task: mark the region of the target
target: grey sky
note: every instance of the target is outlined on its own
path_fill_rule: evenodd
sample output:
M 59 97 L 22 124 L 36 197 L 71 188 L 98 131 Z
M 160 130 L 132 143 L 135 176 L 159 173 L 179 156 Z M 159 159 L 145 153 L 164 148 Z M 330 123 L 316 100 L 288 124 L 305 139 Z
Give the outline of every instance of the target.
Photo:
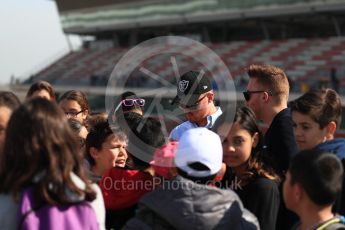
M 1 5 L 0 10 L 0 84 L 6 84 L 10 82 L 11 74 L 17 78 L 24 79 L 51 63 L 55 60 L 68 52 L 68 47 L 66 39 L 62 31 L 55 1 L 47 0 L 0 0 Z M 74 48 L 77 48 L 80 43 L 79 39 L 75 37 L 70 39 L 72 40 Z

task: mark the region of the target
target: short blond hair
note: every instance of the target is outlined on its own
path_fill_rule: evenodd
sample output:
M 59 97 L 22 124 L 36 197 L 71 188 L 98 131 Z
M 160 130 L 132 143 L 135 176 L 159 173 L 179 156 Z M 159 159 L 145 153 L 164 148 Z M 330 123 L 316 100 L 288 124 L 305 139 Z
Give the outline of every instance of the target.
M 258 83 L 272 91 L 273 95 L 277 95 L 280 103 L 284 99 L 287 101 L 289 94 L 289 82 L 287 77 L 284 71 L 280 68 L 270 65 L 261 65 L 251 64 L 247 70 L 247 73 L 250 78 L 256 78 Z

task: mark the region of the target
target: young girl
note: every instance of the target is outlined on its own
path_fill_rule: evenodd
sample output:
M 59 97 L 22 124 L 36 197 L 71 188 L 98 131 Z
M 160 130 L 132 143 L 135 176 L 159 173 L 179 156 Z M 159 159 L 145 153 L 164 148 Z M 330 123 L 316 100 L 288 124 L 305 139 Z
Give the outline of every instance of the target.
M 59 100 L 59 105 L 63 110 L 68 118 L 73 118 L 78 120 L 84 125 L 88 128 L 88 118 L 90 113 L 91 113 L 88 101 L 86 96 L 83 92 L 79 91 L 71 90 L 72 91 L 68 91 L 61 96 Z
M 249 108 L 245 107 L 241 107 L 237 109 L 233 122 L 231 123 L 221 122 L 230 114 L 224 113 L 220 120 L 216 129 L 223 140 L 223 160 L 228 167 L 224 178 L 222 182 L 225 187 L 230 187 L 238 194 L 242 201 L 245 208 L 255 214 L 259 221 L 261 229 L 275 229 L 280 197 L 279 194 L 278 185 L 279 177 L 267 168 L 262 161 L 259 151 L 261 148 L 261 142 L 262 136 L 256 123 L 255 116 Z
M 90 184 L 85 174 L 81 157 L 77 152 L 77 141 L 67 123 L 67 119 L 56 104 L 42 98 L 35 98 L 28 101 L 18 108 L 12 115 L 8 125 L 4 150 L 0 157 L 0 223 L 1 229 L 17 229 L 17 225 L 21 224 L 24 229 L 30 229 L 31 223 L 37 223 L 37 228 L 55 228 L 61 224 L 60 228 L 83 228 L 93 229 L 104 228 L 104 205 L 100 190 Z M 27 216 L 23 215 L 21 219 L 16 220 L 16 213 L 23 209 L 23 202 L 17 202 L 26 195 L 34 198 L 31 204 L 34 211 L 29 211 Z M 81 205 L 87 205 L 90 201 L 94 209 L 85 216 L 77 211 Z M 44 213 L 43 215 L 36 215 L 35 212 Z M 55 222 L 55 227 L 46 225 L 53 225 Z M 73 226 L 73 222 L 78 224 Z
M 126 150 L 128 141 L 125 133 L 119 129 L 112 129 L 109 125 L 107 121 L 100 122 L 92 127 L 86 139 L 86 158 L 89 165 L 89 175 L 92 181 L 98 183 L 101 179 L 105 171 L 106 171 L 116 166 L 119 167 L 124 167 L 128 156 Z
M 306 150 L 315 148 L 336 154 L 341 161 L 345 156 L 345 139 L 341 138 L 334 138 L 335 131 L 340 124 L 342 110 L 340 97 L 333 89 L 322 89 L 320 90 L 314 90 L 306 93 L 289 104 L 292 112 L 292 117 L 294 125 L 294 132 L 299 150 Z

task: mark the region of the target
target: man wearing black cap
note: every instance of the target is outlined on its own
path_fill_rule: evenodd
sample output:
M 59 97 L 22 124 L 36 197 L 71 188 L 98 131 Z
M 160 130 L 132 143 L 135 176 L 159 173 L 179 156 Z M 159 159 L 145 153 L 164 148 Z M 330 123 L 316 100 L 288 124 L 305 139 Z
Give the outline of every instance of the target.
M 222 110 L 218 107 L 215 106 L 214 101 L 215 96 L 213 91 L 211 82 L 209 77 L 205 76 L 203 72 L 189 71 L 182 75 L 179 80 L 177 84 L 177 95 L 172 102 L 172 104 L 177 104 L 183 111 L 186 115 L 187 121 L 181 124 L 174 128 L 170 134 L 170 139 L 178 141 L 183 133 L 188 130 L 193 128 L 200 127 L 205 127 L 211 129 L 218 117 L 222 114 Z

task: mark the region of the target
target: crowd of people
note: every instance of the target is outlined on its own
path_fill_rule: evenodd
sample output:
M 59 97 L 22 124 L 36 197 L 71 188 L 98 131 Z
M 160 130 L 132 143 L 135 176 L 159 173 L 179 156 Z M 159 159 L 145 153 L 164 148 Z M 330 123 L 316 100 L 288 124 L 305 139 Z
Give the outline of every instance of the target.
M 163 131 L 164 123 L 145 114 L 145 99 L 132 92 L 127 91 L 121 94 L 109 114 L 92 112 L 87 97 L 82 91 L 70 90 L 57 98 L 53 88 L 48 82 L 40 81 L 33 84 L 28 91 L 25 101 L 21 102 L 13 92 L 0 92 L 0 229 L 230 229 L 299 229 L 303 230 L 320 229 L 345 229 L 345 212 L 344 177 L 345 139 L 337 138 L 335 134 L 341 123 L 342 110 L 340 96 L 332 89 L 314 89 L 289 102 L 289 82 L 283 70 L 272 65 L 252 65 L 247 68 L 249 79 L 247 90 L 243 92 L 244 103 L 236 108 L 221 107 L 215 102 L 216 92 L 212 87 L 211 76 L 192 70 L 182 74 L 177 82 L 177 96 L 171 101 L 185 113 L 186 121 L 176 126 L 167 137 Z

